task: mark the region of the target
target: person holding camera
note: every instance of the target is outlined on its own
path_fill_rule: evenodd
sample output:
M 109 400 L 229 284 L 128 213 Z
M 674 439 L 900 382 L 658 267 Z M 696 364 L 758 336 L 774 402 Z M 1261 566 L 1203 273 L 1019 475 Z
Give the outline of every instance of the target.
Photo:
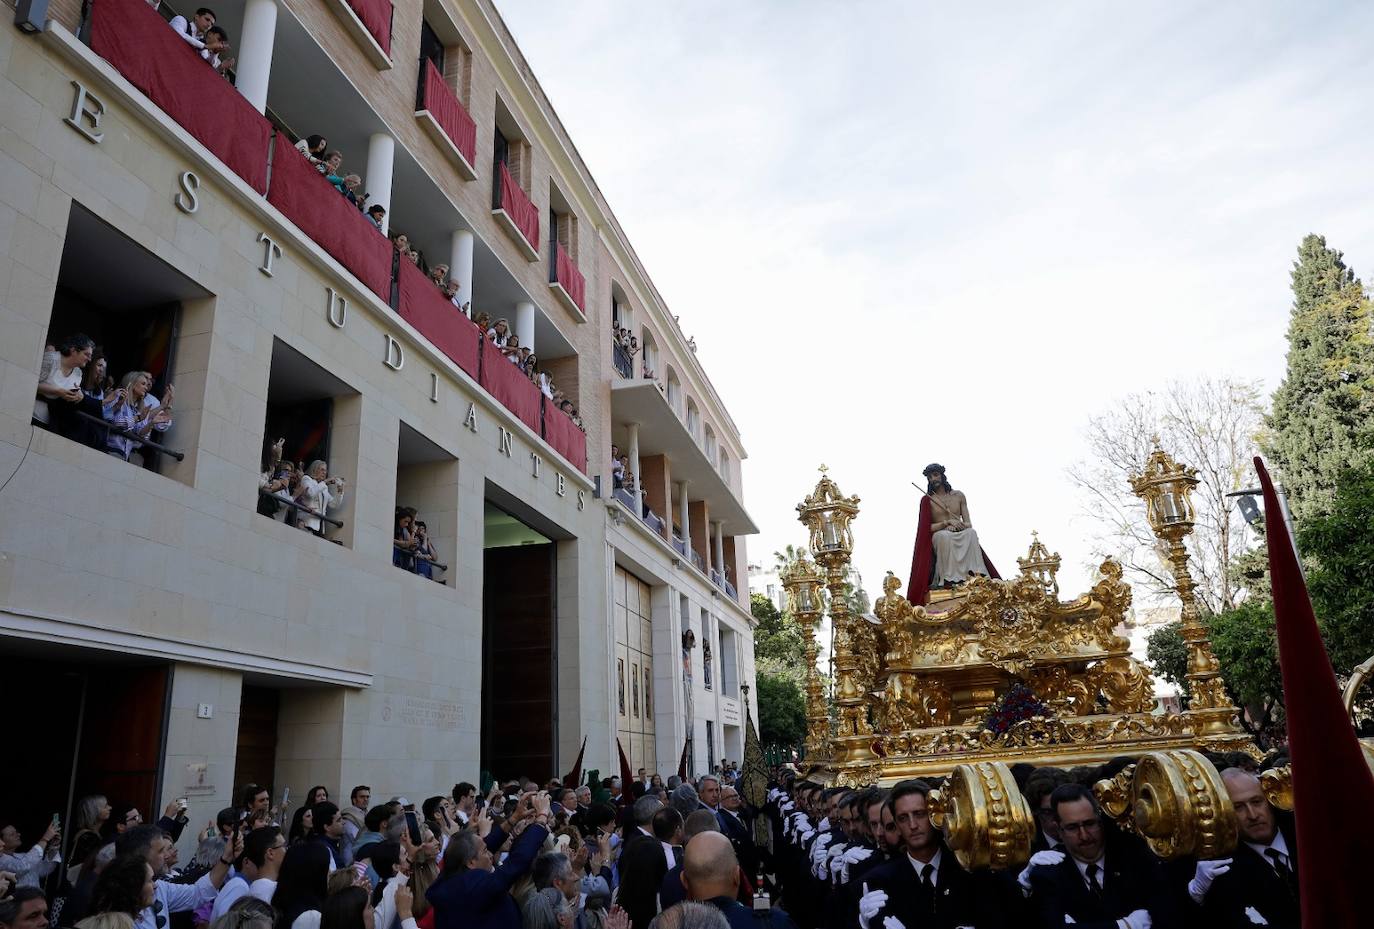
M 297 527 L 318 535 L 323 535 L 321 516 L 326 514 L 327 510 L 343 503 L 347 482 L 341 477 L 328 477 L 328 467 L 325 461 L 318 459 L 312 462 L 300 479 L 300 485 L 294 498 L 298 502 L 309 509 L 298 512 Z
M 15 887 L 39 887 L 44 878 L 53 871 L 61 860 L 60 851 L 61 845 L 58 815 L 54 814 L 42 837 L 27 852 L 19 853 L 23 838 L 14 824 L 0 825 L 0 871 L 13 873 Z

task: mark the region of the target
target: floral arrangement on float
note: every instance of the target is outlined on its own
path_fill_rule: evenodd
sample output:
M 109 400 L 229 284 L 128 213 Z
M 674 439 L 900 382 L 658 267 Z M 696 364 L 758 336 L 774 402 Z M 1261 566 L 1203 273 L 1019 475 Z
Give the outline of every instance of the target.
M 991 707 L 982 728 L 998 736 L 1002 735 L 1019 723 L 1037 717 L 1044 719 L 1052 718 L 1054 714 L 1048 706 L 1035 695 L 1031 688 L 1023 683 L 1016 683 Z

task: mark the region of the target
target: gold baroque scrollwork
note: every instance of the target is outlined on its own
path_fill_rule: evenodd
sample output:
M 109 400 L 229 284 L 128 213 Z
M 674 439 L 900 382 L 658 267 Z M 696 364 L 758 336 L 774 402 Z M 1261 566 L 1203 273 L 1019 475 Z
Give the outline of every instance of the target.
M 1147 670 L 1135 659 L 1124 656 L 1116 656 L 1101 661 L 1089 668 L 1085 677 L 1094 697 L 1100 692 L 1112 713 L 1147 713 L 1152 711 L 1155 705 L 1153 682 Z
M 986 868 L 1003 869 L 1021 866 L 1029 859 L 1034 830 L 1030 807 L 1018 788 L 1009 768 L 1003 762 L 983 762 L 957 765 L 942 789 L 932 792 L 929 799 L 932 822 L 944 831 L 948 843 L 963 867 L 970 870 Z
M 1205 860 L 1228 856 L 1236 845 L 1238 829 L 1235 811 L 1218 773 L 1202 755 L 1191 749 L 1147 753 L 1137 764 L 1132 781 L 1135 828 L 1156 855 L 1168 861 L 1188 854 Z

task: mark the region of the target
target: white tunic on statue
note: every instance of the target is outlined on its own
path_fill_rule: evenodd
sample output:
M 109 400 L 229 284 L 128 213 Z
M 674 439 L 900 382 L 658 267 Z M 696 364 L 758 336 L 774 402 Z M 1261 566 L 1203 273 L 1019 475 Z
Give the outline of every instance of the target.
M 970 573 L 987 576 L 989 572 L 984 561 L 976 531 L 970 527 L 957 532 L 951 529 L 942 529 L 932 534 L 932 547 L 935 564 L 935 576 L 931 586 L 936 586 L 946 583 L 961 583 L 966 581 Z

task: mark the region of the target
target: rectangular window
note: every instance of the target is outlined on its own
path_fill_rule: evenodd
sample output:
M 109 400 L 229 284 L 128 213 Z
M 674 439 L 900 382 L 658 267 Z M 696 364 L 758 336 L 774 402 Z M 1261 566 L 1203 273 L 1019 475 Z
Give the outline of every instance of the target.
M 626 716 L 625 685 L 625 662 L 623 658 L 617 658 L 618 698 L 618 711 L 620 716 Z
M 178 449 L 196 445 L 178 429 L 195 430 L 204 390 L 194 397 L 189 389 L 178 397 L 175 383 L 178 373 L 203 384 L 209 352 L 204 349 L 184 361 L 178 357 L 183 316 L 191 315 L 194 332 L 210 333 L 211 293 L 151 252 L 75 202 L 71 205 L 48 328 L 40 355 L 32 418 L 39 427 L 146 469 L 191 479 L 193 467 L 177 467 L 187 456 Z M 208 334 L 195 341 L 208 342 Z
M 643 669 L 644 679 L 644 714 L 647 719 L 652 719 L 653 715 L 651 695 L 651 670 L 647 662 Z
M 639 665 L 636 663 L 632 663 L 632 714 L 635 718 L 639 718 Z

